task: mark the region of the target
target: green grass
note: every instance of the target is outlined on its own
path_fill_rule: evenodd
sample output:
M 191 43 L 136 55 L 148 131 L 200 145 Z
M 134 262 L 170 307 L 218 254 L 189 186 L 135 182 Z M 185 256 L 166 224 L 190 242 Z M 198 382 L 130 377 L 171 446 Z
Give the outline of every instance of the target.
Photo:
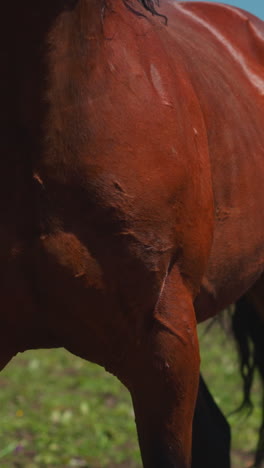
M 18 356 L 8 365 L 0 375 L 0 411 L 1 417 L 0 432 L 0 468 L 84 467 L 89 468 L 110 467 L 137 468 L 141 466 L 134 422 L 134 417 L 129 394 L 119 381 L 100 368 L 73 356 L 63 350 L 31 351 Z M 241 383 L 236 364 L 236 355 L 231 338 L 226 337 L 217 324 L 205 336 L 202 328 L 200 332 L 202 349 L 202 369 L 207 382 L 216 399 L 226 414 L 234 410 L 241 400 Z M 247 421 L 243 415 L 234 415 L 229 418 L 233 431 L 234 468 L 247 468 L 247 459 L 241 456 L 253 450 L 256 442 L 256 430 L 260 419 L 259 390 L 257 385 L 254 390 L 255 394 L 256 409 Z
M 50 351 L 31 351 L 19 356 L 1 373 L 0 383 L 1 431 L 0 462 L 1 468 L 21 467 L 25 468 L 65 466 L 101 467 L 108 466 L 113 463 L 117 466 L 139 466 L 139 457 L 134 422 L 134 417 L 129 395 L 119 381 L 99 367 L 74 357 L 62 349 Z

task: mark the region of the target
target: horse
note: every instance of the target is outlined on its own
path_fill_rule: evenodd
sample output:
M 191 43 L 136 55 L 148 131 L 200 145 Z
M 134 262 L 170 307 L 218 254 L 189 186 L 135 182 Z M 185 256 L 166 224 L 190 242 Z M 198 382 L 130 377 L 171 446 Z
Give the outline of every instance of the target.
M 261 190 L 264 178 L 264 69 L 264 23 L 247 12 L 233 7 L 216 4 L 162 0 L 160 7 L 151 0 L 17 0 L 3 3 L 1 18 L 1 196 L 1 260 L 0 369 L 14 356 L 28 349 L 63 347 L 76 355 L 100 365 L 120 379 L 131 393 L 144 468 L 187 468 L 191 466 L 192 424 L 199 382 L 199 349 L 196 324 L 211 317 L 246 293 L 260 277 L 264 268 L 263 216 L 264 202 Z
M 198 392 L 193 419 L 192 434 L 192 468 L 212 468 L 230 468 L 231 436 L 231 432 L 229 424 L 220 409 L 215 402 L 201 374 L 200 376 Z

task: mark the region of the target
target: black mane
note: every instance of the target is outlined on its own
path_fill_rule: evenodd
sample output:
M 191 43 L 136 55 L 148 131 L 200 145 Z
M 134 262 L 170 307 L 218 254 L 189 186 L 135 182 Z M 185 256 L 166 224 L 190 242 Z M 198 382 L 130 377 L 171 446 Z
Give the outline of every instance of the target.
M 149 12 L 154 16 L 158 16 L 164 19 L 165 24 L 167 24 L 167 18 L 166 16 L 161 14 L 157 11 L 156 7 L 159 7 L 159 0 L 137 0 L 137 1 L 145 10 Z M 136 9 L 131 0 L 123 0 L 126 7 L 131 11 L 138 16 L 146 17 L 144 14 Z

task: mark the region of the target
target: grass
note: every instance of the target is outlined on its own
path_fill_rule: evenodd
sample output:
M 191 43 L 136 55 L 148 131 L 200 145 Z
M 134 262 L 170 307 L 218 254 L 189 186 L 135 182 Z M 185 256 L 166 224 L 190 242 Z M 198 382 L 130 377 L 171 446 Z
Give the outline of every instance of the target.
M 116 379 L 97 366 L 78 359 L 61 349 L 46 351 L 31 351 L 18 356 L 0 373 L 0 405 L 1 411 L 0 464 L 1 468 L 68 468 L 73 467 L 96 468 L 137 468 L 141 467 L 135 428 L 133 410 L 128 392 Z M 217 401 L 226 415 L 239 405 L 241 398 L 241 383 L 237 368 L 235 350 L 231 339 L 225 336 L 218 324 L 204 335 L 205 326 L 201 327 L 200 335 L 202 351 L 202 370 L 207 382 Z M 256 385 L 254 392 L 256 408 L 249 419 L 237 414 L 228 417 L 233 429 L 233 440 L 234 468 L 245 468 L 249 466 L 247 454 L 253 450 L 256 442 L 256 432 L 260 418 L 259 389 Z
M 114 463 L 118 466 L 122 463 L 130 463 L 131 467 L 136 465 L 139 459 L 133 415 L 129 394 L 117 380 L 99 367 L 74 357 L 65 351 L 59 350 L 27 352 L 14 359 L 10 365 L 3 371 L 0 377 L 1 434 L 0 460 L 1 468 L 21 467 L 32 468 L 46 466 L 51 467 L 55 466 L 64 467 L 68 466 L 101 467 Z

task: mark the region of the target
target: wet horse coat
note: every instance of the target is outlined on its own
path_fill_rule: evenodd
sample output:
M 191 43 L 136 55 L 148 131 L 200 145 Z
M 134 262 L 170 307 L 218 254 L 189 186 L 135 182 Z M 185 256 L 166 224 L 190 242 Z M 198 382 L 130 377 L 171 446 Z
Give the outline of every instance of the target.
M 196 322 L 213 315 L 243 294 L 262 274 L 264 261 L 264 201 L 262 191 L 264 176 L 264 68 L 264 27 L 262 22 L 241 10 L 216 4 L 163 2 L 159 11 L 168 18 L 167 26 L 163 17 L 153 16 L 139 3 L 125 3 L 120 0 L 102 3 L 97 0 L 32 0 L 3 5 L 1 13 L 1 199 L 1 318 L 0 363 L 2 368 L 17 352 L 31 348 L 63 346 L 78 355 L 102 365 L 121 379 L 132 394 L 144 467 L 188 468 L 190 464 L 192 419 L 198 386 L 199 362 Z

